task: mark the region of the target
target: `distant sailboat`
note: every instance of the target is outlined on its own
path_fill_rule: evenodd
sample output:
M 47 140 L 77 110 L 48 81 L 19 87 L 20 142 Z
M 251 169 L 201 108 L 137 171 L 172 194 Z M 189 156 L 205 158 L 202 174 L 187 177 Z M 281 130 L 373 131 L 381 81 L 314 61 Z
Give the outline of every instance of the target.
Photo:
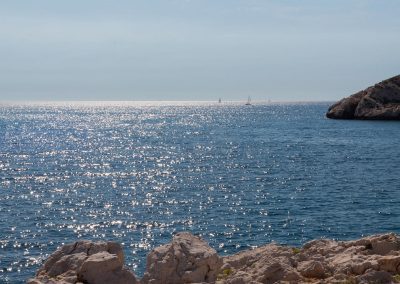
M 219 98 L 218 103 L 221 103 L 222 102 L 221 98 Z
M 245 105 L 251 105 L 251 97 L 249 96 L 247 101 Z

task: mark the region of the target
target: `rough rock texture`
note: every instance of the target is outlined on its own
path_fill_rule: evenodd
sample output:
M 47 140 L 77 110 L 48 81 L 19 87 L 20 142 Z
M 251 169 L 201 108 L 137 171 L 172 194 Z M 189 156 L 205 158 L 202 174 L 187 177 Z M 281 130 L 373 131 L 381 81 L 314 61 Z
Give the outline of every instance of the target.
M 133 272 L 129 271 L 124 265 L 124 256 L 122 248 L 118 243 L 112 242 L 101 242 L 79 241 L 72 244 L 65 245 L 52 254 L 38 271 L 35 278 L 28 280 L 28 284 L 40 284 L 45 283 L 52 284 L 81 283 L 98 284 L 113 283 L 117 284 L 138 283 Z
M 400 75 L 399 75 L 383 81 L 373 86 L 341 100 L 330 107 L 326 115 L 328 118 L 341 119 L 360 119 L 383 120 L 400 120 Z
M 367 237 L 356 241 L 338 242 L 331 240 L 317 240 L 309 242 L 300 249 L 270 244 L 253 250 L 241 252 L 237 254 L 223 258 L 224 264 L 219 273 L 217 283 L 235 284 L 256 283 L 346 283 L 353 284 L 360 283 L 395 283 L 400 273 L 400 238 L 393 234 L 387 234 Z
M 299 248 L 269 244 L 252 250 L 248 250 L 226 257 L 219 257 L 214 249 L 210 248 L 205 241 L 188 233 L 179 233 L 173 237 L 172 242 L 155 249 L 148 255 L 147 264 L 147 269 L 140 283 L 144 284 L 193 283 L 240 284 L 281 283 L 334 283 L 349 284 L 386 283 L 400 283 L 400 237 L 394 234 L 385 234 L 366 237 L 358 240 L 342 242 L 322 239 L 312 241 Z M 51 283 L 138 283 L 133 273 L 123 267 L 123 255 L 121 247 L 115 243 L 81 241 L 74 244 L 64 246 L 51 255 L 38 272 L 36 278 L 27 282 L 32 284 Z
M 142 279 L 141 283 L 145 284 L 172 283 L 170 284 L 189 283 L 214 283 L 217 275 L 222 264 L 222 260 L 217 254 L 215 250 L 210 247 L 205 241 L 189 233 L 183 232 L 175 235 L 171 243 L 162 246 L 155 249 L 148 255 L 146 271 Z

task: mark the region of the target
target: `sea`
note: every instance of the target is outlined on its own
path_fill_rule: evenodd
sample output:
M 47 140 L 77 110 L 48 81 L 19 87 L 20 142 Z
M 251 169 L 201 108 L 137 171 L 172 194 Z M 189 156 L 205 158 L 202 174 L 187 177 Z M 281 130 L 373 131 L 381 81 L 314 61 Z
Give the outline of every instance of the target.
M 346 240 L 383 232 L 400 232 L 400 149 L 400 121 L 373 121 L 331 120 L 324 117 L 330 103 L 255 103 L 249 106 L 233 102 L 43 102 L 39 103 L 0 103 L 0 283 L 22 283 L 33 276 L 45 259 L 60 246 L 80 239 L 117 241 L 123 245 L 127 264 L 140 277 L 145 269 L 146 256 L 153 248 L 169 242 L 174 234 L 181 231 L 188 231 L 203 238 L 221 255 L 231 254 L 272 242 L 290 246 L 299 246 L 313 239 L 324 238 Z

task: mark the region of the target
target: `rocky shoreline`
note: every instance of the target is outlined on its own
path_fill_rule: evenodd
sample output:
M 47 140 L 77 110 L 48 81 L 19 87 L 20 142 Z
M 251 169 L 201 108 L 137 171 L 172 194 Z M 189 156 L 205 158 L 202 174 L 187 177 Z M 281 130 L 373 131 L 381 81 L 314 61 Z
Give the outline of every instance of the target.
M 339 119 L 354 119 L 377 120 L 400 120 L 400 75 L 387 79 L 366 89 L 341 100 L 333 105 L 329 107 L 328 111 L 326 115 L 328 118 Z
M 51 255 L 37 272 L 36 277 L 26 282 L 32 284 L 54 283 L 52 284 L 83 283 L 93 284 L 108 283 L 124 284 L 129 283 L 153 284 L 160 283 L 221 283 L 231 284 L 262 283 L 345 283 L 349 284 L 364 283 L 400 283 L 400 237 L 392 233 L 387 234 L 375 235 L 352 241 L 337 241 L 324 239 L 316 240 L 307 243 L 301 248 L 290 247 L 271 243 L 255 249 L 243 251 L 233 255 L 221 257 L 204 240 L 187 232 L 183 232 L 175 235 L 170 243 L 156 248 L 149 253 L 145 272 L 141 280 L 124 265 L 124 256 L 121 244 L 113 242 L 102 242 L 78 241 L 72 244 L 64 245 Z

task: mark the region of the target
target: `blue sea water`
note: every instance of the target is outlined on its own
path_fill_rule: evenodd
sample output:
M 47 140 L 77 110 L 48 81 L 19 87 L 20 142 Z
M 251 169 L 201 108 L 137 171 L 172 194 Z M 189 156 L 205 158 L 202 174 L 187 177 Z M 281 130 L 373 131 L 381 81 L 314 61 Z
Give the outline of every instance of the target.
M 329 120 L 324 117 L 328 103 L 300 104 L 263 104 L 248 106 L 236 104 L 200 104 L 71 103 L 45 104 L 0 104 L 0 282 L 18 283 L 32 277 L 44 259 L 59 246 L 79 239 L 112 240 L 123 243 L 128 266 L 140 276 L 144 271 L 146 254 L 156 246 L 169 242 L 173 233 L 185 230 L 201 236 L 221 254 L 229 254 L 273 241 L 298 246 L 314 238 L 331 238 L 344 240 L 369 234 L 392 231 L 400 234 L 400 194 L 399 175 L 400 155 L 397 144 L 400 140 L 399 122 Z

